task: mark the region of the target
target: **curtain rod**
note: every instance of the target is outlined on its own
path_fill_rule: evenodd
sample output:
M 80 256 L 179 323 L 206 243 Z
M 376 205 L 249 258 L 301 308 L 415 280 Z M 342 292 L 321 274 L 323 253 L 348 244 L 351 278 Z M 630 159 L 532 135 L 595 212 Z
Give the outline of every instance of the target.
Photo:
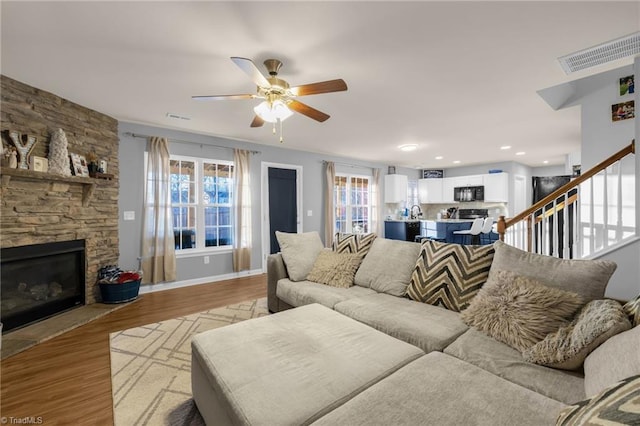
M 173 142 L 200 145 L 202 149 L 202 147 L 206 145 L 207 146 L 213 147 L 231 149 L 235 149 L 232 147 L 205 143 L 190 141 L 171 138 L 166 138 Z M 138 138 L 142 138 L 146 139 L 155 136 L 134 133 L 132 132 L 124 132 L 123 134 L 131 137 Z M 253 154 L 261 154 L 261 151 L 253 150 L 248 150 Z
M 377 169 L 378 167 L 365 166 L 352 164 L 348 163 L 340 162 L 332 162 L 336 165 L 340 165 L 354 168 L 373 169 Z M 331 161 L 323 160 L 322 163 L 325 164 L 329 163 Z

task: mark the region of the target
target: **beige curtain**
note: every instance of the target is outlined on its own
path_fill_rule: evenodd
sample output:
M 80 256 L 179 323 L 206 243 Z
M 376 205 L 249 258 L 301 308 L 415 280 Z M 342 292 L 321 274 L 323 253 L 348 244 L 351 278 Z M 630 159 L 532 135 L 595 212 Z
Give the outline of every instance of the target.
M 326 162 L 326 168 L 325 172 L 326 180 L 325 191 L 324 195 L 325 205 L 324 238 L 326 247 L 331 247 L 334 236 L 334 196 L 335 174 L 335 164 L 332 162 Z
M 176 280 L 176 268 L 175 245 L 173 232 L 170 187 L 170 161 L 168 145 L 168 140 L 164 138 L 152 137 L 149 141 L 149 151 L 147 165 L 147 174 L 145 182 L 142 248 L 143 283 L 156 283 Z
M 374 168 L 376 169 L 372 169 L 373 175 L 373 181 L 371 187 L 371 228 L 370 232 L 376 233 L 379 237 L 383 235 L 382 225 L 382 221 L 380 219 L 380 211 L 382 204 L 381 200 L 380 181 L 380 169 Z
M 251 202 L 250 179 L 250 151 L 235 149 L 234 154 L 235 167 L 234 171 L 235 191 L 235 233 L 233 255 L 233 270 L 237 272 L 250 269 L 251 265 L 252 234 L 251 223 Z

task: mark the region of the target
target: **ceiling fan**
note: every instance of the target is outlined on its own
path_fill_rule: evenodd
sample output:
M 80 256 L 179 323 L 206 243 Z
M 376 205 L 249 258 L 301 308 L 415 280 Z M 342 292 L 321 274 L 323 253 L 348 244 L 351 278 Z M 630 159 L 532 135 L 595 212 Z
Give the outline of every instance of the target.
M 325 121 L 331 116 L 294 99 L 297 97 L 310 95 L 343 91 L 347 90 L 347 86 L 343 79 L 338 79 L 290 87 L 288 82 L 277 77 L 282 62 L 277 59 L 268 59 L 263 62 L 270 76 L 266 78 L 258 69 L 252 60 L 240 57 L 231 57 L 231 59 L 240 69 L 246 73 L 257 86 L 257 94 L 195 96 L 191 98 L 198 100 L 226 100 L 249 99 L 265 99 L 262 103 L 254 108 L 255 115 L 250 127 L 260 127 L 266 122 L 275 123 L 283 120 L 292 115 L 294 111 L 320 122 Z

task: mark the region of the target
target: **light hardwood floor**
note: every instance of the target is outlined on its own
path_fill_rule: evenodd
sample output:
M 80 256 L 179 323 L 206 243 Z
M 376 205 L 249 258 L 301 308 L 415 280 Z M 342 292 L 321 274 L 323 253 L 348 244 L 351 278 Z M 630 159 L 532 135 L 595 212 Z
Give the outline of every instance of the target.
M 109 333 L 261 297 L 266 297 L 266 274 L 213 283 L 145 294 L 136 302 L 96 320 L 6 359 L 1 362 L 1 387 L 0 414 L 9 420 L 30 417 L 41 418 L 44 425 L 111 425 L 113 421 L 110 373 Z

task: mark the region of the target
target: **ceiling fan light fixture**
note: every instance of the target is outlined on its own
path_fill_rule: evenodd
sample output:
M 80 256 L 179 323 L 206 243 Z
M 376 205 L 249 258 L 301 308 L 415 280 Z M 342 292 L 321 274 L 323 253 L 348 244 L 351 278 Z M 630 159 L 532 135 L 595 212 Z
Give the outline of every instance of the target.
M 294 114 L 293 113 L 282 100 L 276 100 L 272 102 L 264 101 L 254 108 L 254 112 L 261 118 L 265 121 L 270 123 L 274 123 L 278 121 L 278 120 L 282 121 Z

